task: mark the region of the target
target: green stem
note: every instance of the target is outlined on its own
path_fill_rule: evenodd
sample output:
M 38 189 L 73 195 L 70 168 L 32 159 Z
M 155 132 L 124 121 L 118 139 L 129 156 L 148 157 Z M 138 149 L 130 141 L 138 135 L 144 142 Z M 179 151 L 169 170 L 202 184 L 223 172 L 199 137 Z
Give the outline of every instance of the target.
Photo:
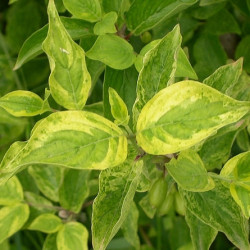
M 208 175 L 213 178 L 225 181 L 225 182 L 232 183 L 233 181 L 232 180 L 225 177 L 223 177 L 214 173 L 210 172 L 208 172 Z
M 16 83 L 17 88 L 19 89 L 23 89 L 21 82 L 17 74 L 13 69 L 14 64 L 13 64 L 7 47 L 3 36 L 1 32 L 0 33 L 0 44 L 3 50 L 8 61 L 9 66 L 12 72 L 13 77 Z
M 15 246 L 16 244 L 16 250 L 22 250 L 22 245 L 21 241 L 20 232 L 17 232 L 14 236 Z
M 162 248 L 162 230 L 161 217 L 159 216 L 156 217 L 157 229 L 157 250 L 161 250 Z
M 29 231 L 24 231 L 24 233 L 25 233 L 27 237 L 30 241 L 35 247 L 37 250 L 41 250 L 42 248 L 32 236 Z

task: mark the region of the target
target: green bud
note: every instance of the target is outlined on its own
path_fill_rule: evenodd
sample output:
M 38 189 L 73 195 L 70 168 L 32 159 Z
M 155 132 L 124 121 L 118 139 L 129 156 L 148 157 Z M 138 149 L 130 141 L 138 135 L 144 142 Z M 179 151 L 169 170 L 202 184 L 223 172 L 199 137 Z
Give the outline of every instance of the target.
M 142 33 L 140 37 L 142 42 L 146 44 L 150 42 L 152 40 L 152 36 L 150 32 L 146 31 L 147 32 Z
M 167 190 L 167 183 L 164 178 L 159 178 L 152 186 L 149 192 L 149 201 L 152 206 L 157 208 L 158 207 L 162 204 L 166 196 Z
M 171 209 L 173 206 L 174 199 L 174 195 L 172 194 L 168 194 L 170 195 L 167 195 L 163 202 L 159 207 L 158 210 L 158 214 L 161 216 L 168 214 Z
M 179 214 L 183 216 L 185 215 L 186 208 L 185 207 L 184 202 L 182 198 L 179 193 L 180 192 L 176 192 L 174 197 L 174 201 L 175 211 Z

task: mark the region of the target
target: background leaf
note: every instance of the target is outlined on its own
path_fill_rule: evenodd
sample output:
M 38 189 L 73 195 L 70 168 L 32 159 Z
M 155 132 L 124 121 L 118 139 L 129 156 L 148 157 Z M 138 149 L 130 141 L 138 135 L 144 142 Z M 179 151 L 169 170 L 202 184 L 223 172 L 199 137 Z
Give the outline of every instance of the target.
M 185 219 L 190 229 L 190 232 L 193 245 L 195 250 L 209 250 L 211 245 L 215 239 L 217 235 L 218 231 L 212 227 L 206 224 L 199 219 L 187 209 L 186 212 Z
M 83 203 L 88 196 L 89 192 L 88 182 L 89 176 L 89 171 L 87 170 L 78 170 L 68 169 L 70 170 L 66 171 L 62 185 L 60 187 L 59 193 L 60 203 L 62 207 L 68 210 L 72 211 L 76 213 L 79 213 L 82 207 Z
M 28 171 L 29 173 L 33 178 L 37 186 L 42 193 L 47 197 L 52 200 L 56 202 L 59 201 L 59 196 L 58 194 L 59 188 L 63 180 L 63 174 L 64 170 L 61 168 L 57 166 L 52 166 L 48 165 L 46 166 L 40 165 L 35 165 L 33 166 L 29 166 Z
M 1 231 L 0 238 L 0 243 L 1 243 L 6 239 L 15 233 L 22 228 L 22 227 L 28 218 L 29 214 L 29 209 L 28 205 L 19 203 L 16 204 L 12 206 L 7 206 L 0 209 L 0 233 Z
M 180 189 L 181 194 L 184 199 L 186 207 L 199 219 L 206 224 L 217 230 L 225 233 L 229 240 L 233 242 L 235 245 L 241 249 L 249 249 L 248 234 L 248 227 L 247 222 L 244 218 L 239 207 L 237 205 L 232 198 L 228 189 L 222 185 L 219 181 L 216 181 L 216 187 L 210 191 L 199 193 L 191 192 Z
M 35 230 L 40 231 L 46 233 L 54 233 L 58 231 L 63 225 L 60 218 L 52 214 L 48 213 L 49 214 L 43 214 L 39 216 L 32 221 L 28 228 L 30 230 Z
M 64 5 L 69 12 L 75 17 L 92 22 L 94 22 L 100 20 L 101 16 L 102 16 L 100 2 L 97 0 L 63 0 Z
M 124 69 L 129 68 L 133 63 L 135 59 L 133 48 L 127 41 L 118 36 L 111 34 L 107 34 L 103 35 L 99 35 L 97 39 L 92 48 L 88 51 L 87 50 L 86 56 L 90 58 L 91 59 L 100 61 L 112 68 L 121 70 Z
M 177 159 L 173 158 L 170 162 L 166 164 L 167 169 L 169 173 L 178 184 L 180 186 L 184 189 L 189 191 L 196 192 L 204 192 L 213 189 L 215 185 L 211 177 L 208 176 L 206 169 L 203 163 L 198 154 L 191 150 L 182 151 L 179 155 Z
M 3 185 L 0 186 L 0 205 L 13 205 L 22 201 L 23 199 L 23 189 L 21 184 L 16 176 L 13 176 L 8 182 Z
M 88 240 L 88 232 L 86 228 L 81 224 L 77 222 L 67 222 L 59 231 L 57 237 L 57 246 L 58 250 L 70 250 L 74 249 L 83 250 L 87 250 L 88 248 L 87 244 Z
M 140 34 L 144 31 L 149 30 L 157 24 L 163 21 L 197 2 L 196 0 L 189 0 L 184 2 L 179 0 L 177 1 L 170 0 L 166 1 L 157 0 L 153 1 L 147 0 L 138 0 L 133 2 L 129 10 L 126 14 L 126 20 L 129 30 L 136 35 Z M 143 12 L 140 10 L 144 10 Z

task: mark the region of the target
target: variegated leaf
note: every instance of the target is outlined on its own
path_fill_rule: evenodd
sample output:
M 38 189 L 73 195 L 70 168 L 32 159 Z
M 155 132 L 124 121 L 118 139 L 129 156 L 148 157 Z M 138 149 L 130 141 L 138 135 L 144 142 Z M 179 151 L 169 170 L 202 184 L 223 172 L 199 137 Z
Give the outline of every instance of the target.
M 188 80 L 176 83 L 164 89 L 154 96 L 144 107 L 138 119 L 136 136 L 138 144 L 148 153 L 156 155 L 172 153 L 187 149 L 200 142 L 215 133 L 219 128 L 237 121 L 250 111 L 250 102 L 243 102 L 235 100 L 223 94 L 212 88 L 198 82 Z
M 6 154 L 0 166 L 0 182 L 4 181 L 14 174 L 20 169 L 28 165 L 37 164 L 53 164 L 70 168 L 81 169 L 104 169 L 121 164 L 127 158 L 127 140 L 122 130 L 113 123 L 102 117 L 93 113 L 82 111 L 67 111 L 54 113 L 42 120 L 33 132 L 28 142 L 16 143 L 12 146 Z
M 86 66 L 85 59 L 85 54 L 82 48 L 73 41 L 63 25 L 58 14 L 53 0 L 50 0 L 48 5 L 49 27 L 47 37 L 42 45 L 43 49 L 48 56 L 49 62 L 50 62 L 51 74 L 49 78 L 49 82 L 51 93 L 57 103 L 68 109 L 75 109 L 79 110 L 82 109 L 86 102 L 91 85 L 91 78 Z

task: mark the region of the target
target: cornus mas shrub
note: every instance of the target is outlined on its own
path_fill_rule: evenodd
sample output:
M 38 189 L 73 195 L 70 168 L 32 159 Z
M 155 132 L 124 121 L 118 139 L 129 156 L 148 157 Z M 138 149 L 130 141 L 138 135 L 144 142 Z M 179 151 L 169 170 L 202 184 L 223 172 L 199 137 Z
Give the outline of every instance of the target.
M 198 249 L 249 249 L 250 183 L 250 144 L 249 140 L 250 82 L 250 25 L 250 0 L 177 0 L 56 0 L 42 1 L 28 0 L 9 1 L 0 3 L 2 14 L 0 18 L 0 182 L 0 249 L 38 249 L 49 250 L 156 249 L 187 250 Z

